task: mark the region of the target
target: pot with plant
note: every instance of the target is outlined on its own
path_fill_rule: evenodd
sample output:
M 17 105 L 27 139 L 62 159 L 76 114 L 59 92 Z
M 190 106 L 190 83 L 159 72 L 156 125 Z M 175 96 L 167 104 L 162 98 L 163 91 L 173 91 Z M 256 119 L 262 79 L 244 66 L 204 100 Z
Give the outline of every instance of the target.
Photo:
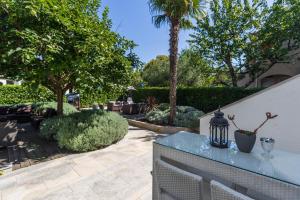
M 267 112 L 266 115 L 266 119 L 253 131 L 245 130 L 241 129 L 236 125 L 235 120 L 235 115 L 230 116 L 229 114 L 228 117 L 228 118 L 237 129 L 234 134 L 236 143 L 238 148 L 241 152 L 248 153 L 250 153 L 252 150 L 255 144 L 256 140 L 256 136 L 258 132 L 258 130 L 262 128 L 268 121 L 277 117 L 279 115 L 273 115 L 269 112 Z

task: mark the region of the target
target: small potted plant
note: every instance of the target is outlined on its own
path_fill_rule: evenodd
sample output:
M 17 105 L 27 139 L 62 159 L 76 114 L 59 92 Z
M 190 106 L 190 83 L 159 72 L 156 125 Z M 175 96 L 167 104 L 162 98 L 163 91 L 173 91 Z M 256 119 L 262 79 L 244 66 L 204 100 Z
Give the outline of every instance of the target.
M 237 129 L 234 134 L 236 143 L 238 148 L 241 152 L 248 153 L 250 153 L 252 150 L 254 146 L 256 141 L 256 137 L 258 130 L 264 126 L 270 119 L 273 119 L 277 117 L 279 115 L 273 115 L 269 112 L 267 112 L 266 115 L 266 120 L 263 121 L 261 125 L 260 125 L 253 131 L 243 130 L 238 127 L 235 122 L 235 115 L 230 116 L 229 114 L 228 117 L 228 118 Z

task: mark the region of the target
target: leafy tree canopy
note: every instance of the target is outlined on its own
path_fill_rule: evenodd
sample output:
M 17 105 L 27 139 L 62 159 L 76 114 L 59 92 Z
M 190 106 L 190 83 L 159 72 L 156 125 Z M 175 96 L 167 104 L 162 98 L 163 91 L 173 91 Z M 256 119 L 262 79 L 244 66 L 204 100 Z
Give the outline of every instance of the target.
M 148 86 L 168 86 L 169 84 L 169 70 L 170 66 L 169 61 L 169 56 L 161 55 L 160 55 L 146 64 L 142 73 L 142 77 Z
M 106 91 L 112 88 L 119 88 L 129 83 L 130 71 L 130 63 L 125 56 L 126 51 L 134 46 L 133 42 L 129 41 L 115 33 L 111 31 L 111 21 L 108 17 L 108 8 L 103 12 L 101 17 L 98 16 L 98 11 L 100 7 L 100 0 L 80 0 L 76 1 L 68 0 L 29 0 L 25 1 L 19 0 L 2 0 L 0 4 L 0 26 L 1 30 L 0 35 L 0 71 L 7 77 L 15 79 L 20 79 L 45 86 L 54 92 L 58 98 L 58 112 L 62 115 L 62 101 L 64 93 L 69 89 L 74 88 L 86 91 L 92 91 L 96 89 Z
M 190 49 L 187 49 L 182 51 L 179 57 L 178 72 L 178 82 L 180 86 L 190 86 L 188 87 L 197 86 L 210 86 L 215 84 L 216 82 L 215 73 L 215 69 L 210 66 L 207 60 L 206 60 L 199 56 L 198 55 L 197 53 Z
M 192 48 L 198 52 L 200 56 L 210 61 L 216 69 L 221 69 L 221 71 L 225 71 L 231 79 L 229 83 L 224 82 L 224 84 L 235 86 L 237 86 L 238 74 L 244 71 L 248 68 L 249 61 L 255 56 L 248 56 L 254 54 L 255 55 L 261 44 L 261 39 L 257 33 L 263 25 L 262 20 L 266 12 L 266 2 L 263 0 L 247 0 L 243 1 L 237 0 L 212 0 L 210 4 L 210 12 L 211 14 L 200 20 L 198 20 L 197 25 L 194 30 L 195 31 L 191 36 L 190 45 L 191 43 Z
M 179 57 L 178 66 L 178 86 L 208 86 L 216 84 L 215 71 L 208 63 L 208 62 L 201 58 L 198 54 L 194 52 L 190 49 L 185 49 L 187 50 L 182 51 Z M 152 60 L 146 64 L 142 74 L 143 79 L 146 83 L 146 85 L 155 87 L 156 86 L 165 86 L 163 87 L 169 86 L 168 79 L 169 81 L 169 57 L 167 56 L 161 55 Z

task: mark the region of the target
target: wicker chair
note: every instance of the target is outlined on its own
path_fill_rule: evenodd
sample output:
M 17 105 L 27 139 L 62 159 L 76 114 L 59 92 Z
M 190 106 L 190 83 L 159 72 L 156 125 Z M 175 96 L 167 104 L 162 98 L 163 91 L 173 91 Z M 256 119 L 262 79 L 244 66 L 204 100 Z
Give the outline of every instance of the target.
M 196 175 L 185 171 L 180 169 L 165 162 L 158 159 L 155 163 L 156 175 L 158 186 L 159 195 L 158 196 L 159 200 L 203 200 L 203 182 L 202 177 Z
M 211 199 L 214 200 L 253 200 L 253 199 L 242 194 L 237 192 L 238 191 L 233 190 L 226 186 L 220 183 L 215 181 L 211 181 Z

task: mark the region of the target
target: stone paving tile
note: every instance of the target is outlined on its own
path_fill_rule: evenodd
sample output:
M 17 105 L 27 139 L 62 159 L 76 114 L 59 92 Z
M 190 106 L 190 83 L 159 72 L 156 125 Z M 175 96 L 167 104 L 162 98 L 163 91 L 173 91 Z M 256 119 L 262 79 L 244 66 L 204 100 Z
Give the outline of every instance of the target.
M 146 191 L 144 195 L 143 195 L 137 200 L 152 200 L 152 190 L 147 190 L 149 191 Z
M 150 200 L 152 191 L 151 186 L 152 182 L 152 178 L 150 173 L 152 169 L 152 141 L 157 135 L 151 132 L 134 128 L 131 127 L 126 137 L 116 144 L 102 150 L 87 153 L 70 155 L 65 157 L 16 171 L 9 175 L 0 178 L 0 199 L 6 200 L 11 199 L 15 200 L 24 199 L 29 200 L 33 199 L 38 200 L 95 200 L 99 199 L 110 200 Z
M 40 184 L 33 184 L 23 185 L 16 187 L 7 189 L 3 191 L 2 192 L 2 199 L 9 200 L 17 200 L 32 199 L 31 196 L 35 194 L 39 194 L 40 191 L 43 191 L 47 189 L 47 187 L 42 183 Z

